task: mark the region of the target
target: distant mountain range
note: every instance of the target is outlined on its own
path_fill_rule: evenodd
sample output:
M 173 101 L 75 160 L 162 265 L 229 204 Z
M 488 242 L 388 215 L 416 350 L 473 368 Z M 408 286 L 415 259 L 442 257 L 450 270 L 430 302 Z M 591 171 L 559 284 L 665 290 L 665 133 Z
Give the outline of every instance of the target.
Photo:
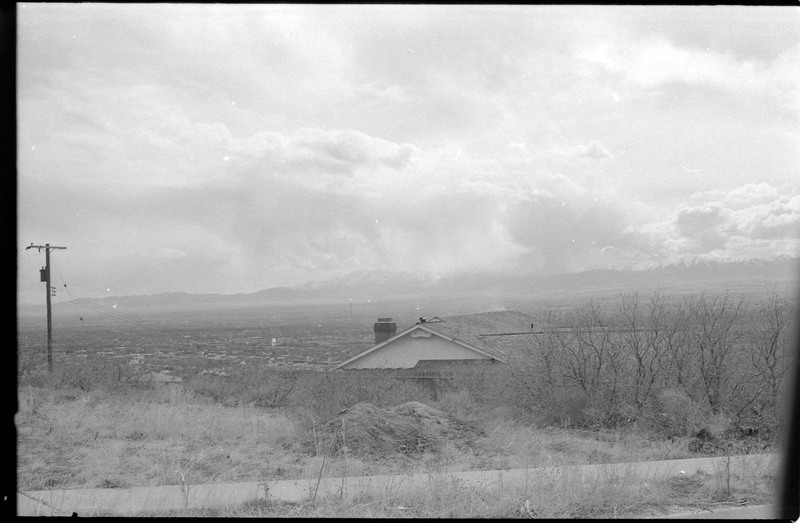
M 696 292 L 727 289 L 733 292 L 762 292 L 766 288 L 776 287 L 777 291 L 793 290 L 800 279 L 800 257 L 780 256 L 776 258 L 727 262 L 717 262 L 700 259 L 684 260 L 676 264 L 641 270 L 595 270 L 553 275 L 541 275 L 534 272 L 524 273 L 469 273 L 433 279 L 417 277 L 411 274 L 397 273 L 378 270 L 354 272 L 340 278 L 306 284 L 286 289 L 272 289 L 261 291 L 262 295 L 289 298 L 307 297 L 356 300 L 420 296 L 489 295 L 584 294 L 599 293 L 640 292 L 659 289 L 677 293 Z
M 800 257 L 781 256 L 776 258 L 730 262 L 696 260 L 644 270 L 594 270 L 575 273 L 543 276 L 535 272 L 498 274 L 474 273 L 431 279 L 408 274 L 378 270 L 354 272 L 339 278 L 293 286 L 272 288 L 251 293 L 229 294 L 196 294 L 177 292 L 138 296 L 118 296 L 86 300 L 102 306 L 116 305 L 127 310 L 141 308 L 204 308 L 312 303 L 380 301 L 468 296 L 513 296 L 549 299 L 558 297 L 577 298 L 609 296 L 623 292 L 650 292 L 661 288 L 665 293 L 680 294 L 729 290 L 733 293 L 762 294 L 773 291 L 796 294 L 800 273 Z M 41 314 L 41 306 L 19 306 L 19 313 L 37 311 Z M 54 303 L 54 309 L 67 307 L 69 302 Z

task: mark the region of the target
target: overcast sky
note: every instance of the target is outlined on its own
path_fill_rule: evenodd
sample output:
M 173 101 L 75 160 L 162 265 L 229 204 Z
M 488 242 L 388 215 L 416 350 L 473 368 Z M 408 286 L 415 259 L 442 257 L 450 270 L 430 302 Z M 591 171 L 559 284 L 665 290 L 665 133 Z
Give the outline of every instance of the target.
M 52 254 L 54 286 L 67 284 L 76 297 L 174 292 L 248 293 L 377 268 L 435 276 L 489 269 L 555 273 L 597 268 L 641 268 L 696 257 L 723 260 L 800 255 L 800 9 L 788 7 L 426 6 L 17 4 L 18 289 L 21 302 L 42 302 L 44 254 L 24 248 L 31 243 L 68 247 Z

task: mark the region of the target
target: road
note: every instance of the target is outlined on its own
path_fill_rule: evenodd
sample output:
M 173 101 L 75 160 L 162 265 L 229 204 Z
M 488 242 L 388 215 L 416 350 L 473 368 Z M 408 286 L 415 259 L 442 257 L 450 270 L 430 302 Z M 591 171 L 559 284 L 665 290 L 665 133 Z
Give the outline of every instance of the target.
M 701 470 L 711 474 L 724 469 L 726 457 L 661 461 L 521 469 L 355 477 L 273 481 L 265 483 L 251 482 L 179 486 L 136 487 L 125 489 L 69 489 L 23 492 L 17 494 L 17 516 L 81 515 L 135 515 L 144 511 L 158 511 L 235 506 L 249 501 L 268 498 L 285 501 L 298 502 L 314 497 L 366 495 L 377 498 L 424 491 L 435 481 L 457 481 L 463 488 L 490 489 L 519 489 L 521 495 L 537 487 L 562 481 L 577 482 L 597 482 L 665 477 L 682 474 L 692 475 Z M 731 470 L 757 473 L 774 469 L 779 463 L 780 455 L 766 454 L 730 457 Z M 685 517 L 699 517 L 696 513 Z

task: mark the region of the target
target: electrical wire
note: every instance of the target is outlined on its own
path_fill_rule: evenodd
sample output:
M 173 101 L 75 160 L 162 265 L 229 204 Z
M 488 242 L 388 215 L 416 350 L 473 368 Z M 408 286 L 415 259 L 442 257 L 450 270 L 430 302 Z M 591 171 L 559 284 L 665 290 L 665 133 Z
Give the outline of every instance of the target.
M 62 291 L 68 298 L 77 312 L 78 306 L 106 316 L 130 325 L 145 326 L 163 333 L 174 333 L 177 331 L 173 327 L 160 322 L 149 320 L 144 320 L 138 317 L 100 305 L 95 300 L 81 297 L 76 295 L 71 292 L 66 283 L 58 268 L 51 260 L 51 266 L 55 267 L 64 289 Z M 78 313 L 79 318 L 83 323 L 83 317 Z M 56 292 L 56 298 L 61 298 L 58 292 Z
M 111 310 L 91 300 L 77 296 L 71 293 L 66 284 L 57 266 L 51 262 L 51 266 L 55 267 L 64 289 L 61 291 L 70 298 L 69 303 L 71 303 L 77 312 L 78 306 L 79 305 L 114 318 L 122 321 L 139 322 L 142 320 L 129 316 L 115 310 Z M 82 322 L 84 320 L 78 312 L 78 316 Z M 61 297 L 56 291 L 55 297 L 59 298 Z
M 67 288 L 67 284 L 64 281 L 63 277 L 60 272 L 59 268 L 54 264 L 50 264 L 55 267 L 62 284 L 65 289 Z M 78 312 L 77 304 L 73 301 L 71 302 L 81 322 L 83 322 L 83 318 L 79 311 Z
M 144 326 L 164 332 L 175 332 L 175 329 L 170 327 L 163 323 L 155 321 L 142 319 L 132 315 L 103 306 L 90 299 L 79 297 L 74 295 L 67 290 L 63 293 L 70 298 L 71 302 L 84 308 L 130 325 L 140 326 Z

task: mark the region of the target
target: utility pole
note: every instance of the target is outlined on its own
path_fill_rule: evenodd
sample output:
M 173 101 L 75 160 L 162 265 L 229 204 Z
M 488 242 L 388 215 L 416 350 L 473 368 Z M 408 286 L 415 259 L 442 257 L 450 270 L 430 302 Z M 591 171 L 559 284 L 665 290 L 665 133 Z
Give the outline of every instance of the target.
M 51 307 L 51 298 L 55 289 L 51 287 L 50 270 L 50 251 L 56 249 L 67 249 L 64 247 L 52 246 L 48 243 L 43 246 L 32 244 L 25 249 L 36 248 L 40 253 L 43 248 L 45 251 L 45 257 L 46 265 L 40 272 L 40 281 L 46 281 L 46 296 L 47 318 L 47 355 L 48 371 L 52 373 L 52 330 Z

